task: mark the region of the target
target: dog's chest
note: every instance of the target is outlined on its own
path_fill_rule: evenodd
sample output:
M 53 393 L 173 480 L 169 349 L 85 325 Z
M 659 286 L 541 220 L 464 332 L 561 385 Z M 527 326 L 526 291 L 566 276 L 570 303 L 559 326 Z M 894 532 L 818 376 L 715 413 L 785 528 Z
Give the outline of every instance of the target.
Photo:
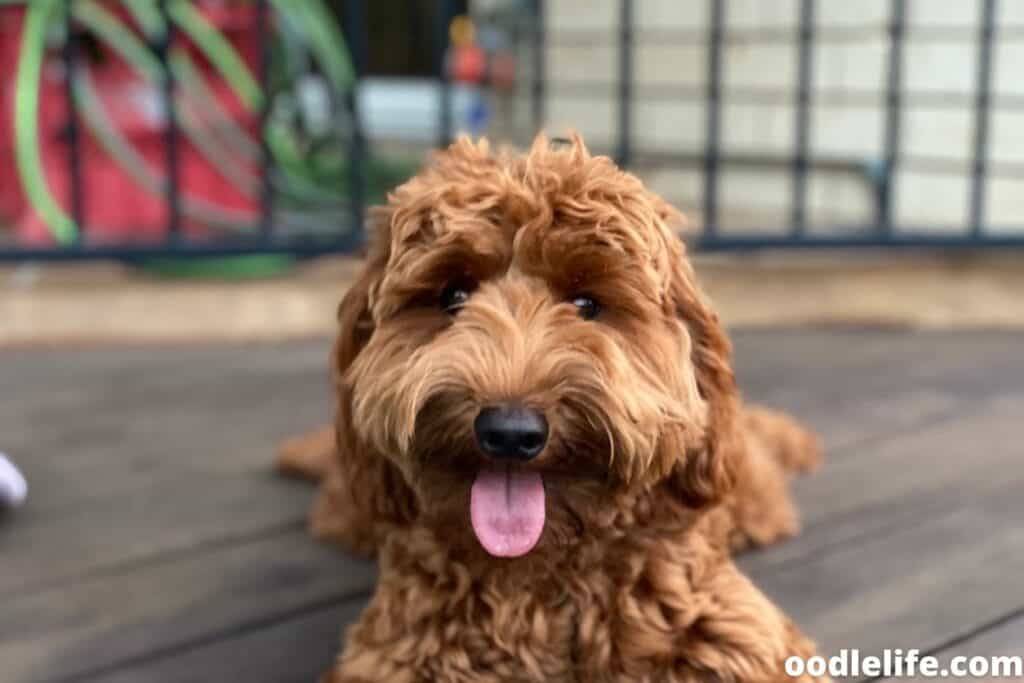
M 424 574 L 419 574 L 413 582 L 408 575 L 400 582 L 406 589 L 400 603 L 406 608 L 393 611 L 388 619 L 392 627 L 397 626 L 393 620 L 399 613 L 406 624 L 394 633 L 416 633 L 419 645 L 437 654 L 421 661 L 426 680 L 456 683 L 534 683 L 540 681 L 556 683 L 576 683 L 580 609 L 576 597 L 550 578 L 509 575 L 479 578 L 470 582 L 443 580 L 436 576 L 428 583 Z
M 382 582 L 372 608 L 365 613 L 360 630 L 392 649 L 417 651 L 415 667 L 425 680 L 452 683 L 532 683 L 541 682 L 564 683 L 621 681 L 617 678 L 621 616 L 622 577 L 602 562 L 587 561 L 579 554 L 558 565 L 528 565 L 475 571 L 445 553 L 429 556 L 409 554 L 410 544 L 393 544 L 382 558 Z
M 602 670 L 601 663 L 610 664 L 614 657 L 615 590 L 610 578 L 599 572 L 585 576 L 576 573 L 572 586 L 555 576 L 529 578 L 513 577 L 494 583 L 480 582 L 463 596 L 460 613 L 466 617 L 457 625 L 448 623 L 449 633 L 457 633 L 475 671 L 494 672 L 494 681 L 573 683 L 611 680 L 609 670 Z

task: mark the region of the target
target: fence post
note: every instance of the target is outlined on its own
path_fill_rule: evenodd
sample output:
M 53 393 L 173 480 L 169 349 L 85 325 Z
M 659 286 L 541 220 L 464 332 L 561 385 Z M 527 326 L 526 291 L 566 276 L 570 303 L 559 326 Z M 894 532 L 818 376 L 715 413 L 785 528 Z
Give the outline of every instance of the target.
M 352 86 L 346 96 L 346 104 L 350 113 L 352 126 L 349 155 L 349 164 L 350 170 L 349 187 L 353 228 L 362 239 L 365 227 L 366 178 L 366 146 L 359 102 L 359 91 L 367 68 L 369 35 L 366 0 L 349 0 L 345 3 L 346 35 L 352 60 L 354 79 Z
M 970 206 L 970 236 L 972 240 L 981 241 L 983 234 L 983 226 L 985 219 L 986 180 L 988 159 L 989 117 L 993 60 L 993 46 L 995 35 L 996 0 L 983 0 L 979 25 L 978 68 L 976 80 L 977 88 L 975 99 L 975 110 L 973 152 L 973 173 Z
M 166 31 L 155 47 L 161 66 L 163 103 L 165 118 L 164 140 L 166 171 L 166 199 L 168 215 L 167 222 L 167 242 L 175 242 L 180 235 L 181 221 L 179 164 L 179 139 L 177 118 L 174 103 L 175 85 L 168 58 L 175 31 L 167 7 L 168 0 L 159 0 L 158 7 Z
M 707 49 L 706 116 L 704 166 L 703 173 L 703 240 L 713 241 L 718 231 L 718 176 L 720 165 L 720 130 L 722 50 L 724 28 L 725 0 L 708 0 L 709 8 L 709 27 Z
M 806 232 L 807 178 L 809 165 L 810 105 L 812 82 L 812 56 L 814 24 L 814 0 L 801 0 L 798 42 L 798 63 L 795 129 L 795 155 L 793 159 L 793 188 L 791 214 L 792 237 L 800 237 Z
M 452 115 L 452 105 L 450 76 L 447 63 L 448 49 L 450 42 L 450 26 L 453 16 L 453 0 L 442 0 L 436 4 L 435 47 L 436 71 L 438 82 L 439 108 L 437 145 L 443 149 L 451 143 Z
M 258 127 L 260 137 L 261 163 L 260 227 L 262 235 L 268 239 L 272 238 L 275 224 L 274 213 L 273 158 L 267 140 L 267 126 L 271 111 L 273 96 L 270 85 L 270 72 L 272 52 L 270 17 L 271 11 L 268 0 L 258 0 L 257 9 L 257 36 L 260 47 L 259 69 L 258 76 L 263 94 Z
M 62 54 L 65 76 L 65 94 L 67 110 L 66 136 L 68 147 L 68 174 L 70 186 L 69 200 L 71 215 L 77 229 L 76 239 L 80 244 L 84 239 L 86 230 L 84 212 L 84 194 L 82 184 L 81 159 L 81 150 L 77 112 L 74 93 L 74 81 L 79 50 L 79 35 L 75 26 L 72 7 L 73 0 L 65 0 L 64 5 L 65 41 Z
M 634 74 L 633 63 L 634 53 L 634 9 L 632 0 L 620 0 L 619 52 L 618 109 L 618 126 L 617 161 L 620 166 L 628 166 L 632 160 L 632 118 Z
M 878 227 L 883 237 L 890 236 L 894 229 L 894 206 L 896 166 L 899 159 L 899 148 L 901 132 L 902 96 L 903 43 L 905 31 L 905 17 L 906 11 L 905 0 L 892 0 L 892 8 L 889 23 L 888 79 L 886 93 L 885 157 L 882 182 L 878 208 Z
M 531 86 L 531 97 L 532 121 L 535 135 L 543 129 L 546 118 L 546 45 L 545 6 L 543 0 L 533 0 L 533 39 L 531 44 L 533 61 L 533 76 Z

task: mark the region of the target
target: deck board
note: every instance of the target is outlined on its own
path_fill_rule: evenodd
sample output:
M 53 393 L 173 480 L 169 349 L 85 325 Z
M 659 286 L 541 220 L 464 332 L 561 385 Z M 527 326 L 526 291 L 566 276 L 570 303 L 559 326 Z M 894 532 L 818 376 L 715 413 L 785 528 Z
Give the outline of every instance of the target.
M 0 352 L 0 384 L 18 388 L 0 397 L 0 443 L 25 469 L 32 486 L 28 507 L 0 521 L 0 656 L 6 681 L 310 681 L 334 656 L 343 625 L 354 618 L 372 585 L 373 567 L 311 541 L 301 527 L 312 488 L 272 476 L 272 447 L 280 438 L 320 423 L 331 411 L 325 368 L 329 340 L 287 345 Z M 790 330 L 736 334 L 737 370 L 747 398 L 792 411 L 820 430 L 829 449 L 824 469 L 795 485 L 807 528 L 801 538 L 741 557 L 739 563 L 827 649 L 896 647 L 997 649 L 1021 641 L 1019 577 L 1024 569 L 1024 532 L 1009 520 L 1022 519 L 1019 429 L 1023 417 L 1024 335 L 993 333 L 920 334 L 896 331 Z
M 185 552 L 211 544 L 222 543 L 286 528 L 303 529 L 309 498 L 308 487 L 301 483 L 276 479 L 265 472 L 256 474 L 248 473 L 232 476 L 169 478 L 143 485 L 119 497 L 117 505 L 102 501 L 79 507 L 71 514 L 37 523 L 13 524 L 0 527 L 0 548 L 19 548 L 4 558 L 4 571 L 0 573 L 0 600 L 9 595 L 83 578 L 162 555 Z
M 971 401 L 998 393 L 1019 392 L 1021 379 L 1020 336 L 1004 333 L 975 334 L 959 333 L 936 334 L 852 331 L 794 331 L 778 332 L 749 332 L 736 335 L 736 372 L 746 398 L 793 412 L 819 430 L 832 458 L 843 457 L 858 443 L 916 428 L 920 424 L 953 418 L 970 407 Z
M 324 371 L 328 341 L 285 348 L 269 346 L 205 349 L 104 351 L 31 354 L 20 352 L 4 358 L 0 378 L 11 372 L 18 400 L 6 396 L 0 414 L 1 447 L 16 457 L 31 485 L 30 503 L 14 525 L 0 525 L 0 551 L 4 556 L 5 571 L 0 572 L 0 597 L 27 585 L 43 585 L 162 553 L 301 522 L 309 505 L 309 487 L 275 477 L 271 469 L 272 449 L 281 439 L 323 421 L 332 409 Z
M 862 451 L 838 461 L 827 461 L 820 471 L 794 482 L 793 488 L 800 508 L 804 530 L 798 539 L 741 557 L 741 566 L 753 574 L 767 573 L 774 567 L 790 567 L 830 548 L 869 536 L 883 534 L 955 508 L 969 507 L 1001 487 L 1024 487 L 1021 447 L 1017 438 L 1024 410 L 1018 399 L 1004 398 L 983 402 L 978 413 L 935 424 L 865 447 Z M 985 435 L 984 447 L 979 448 L 979 435 Z
M 176 683 L 209 683 L 213 681 L 272 681 L 276 683 L 311 683 L 327 670 L 340 651 L 342 625 L 353 621 L 363 607 L 364 599 L 358 598 L 337 602 L 290 619 L 251 629 L 214 641 L 206 643 L 181 653 L 172 653 L 120 668 L 115 672 L 101 677 L 105 683 L 138 683 L 144 681 L 172 681 Z M 281 656 L 290 653 L 301 652 L 301 656 Z
M 1002 672 L 998 677 L 993 675 L 990 667 L 989 675 L 974 677 L 970 680 L 988 682 L 1014 680 L 1024 680 L 1024 663 L 1019 663 L 1024 656 L 1024 613 L 995 624 L 970 637 L 956 642 L 931 653 L 938 658 L 940 666 L 950 667 L 953 657 L 981 657 L 989 660 L 987 666 L 997 666 L 1004 667 Z M 918 683 L 935 679 L 919 675 L 887 680 L 906 680 Z M 1008 658 L 1016 658 L 1015 662 L 991 662 L 993 657 Z
M 879 654 L 883 648 L 934 648 L 973 629 L 976 625 L 993 621 L 1021 607 L 1020 577 L 1024 574 L 1024 527 L 1005 522 L 1024 516 L 1024 504 L 1018 486 L 989 493 L 973 505 L 955 507 L 914 524 L 834 547 L 785 571 L 753 574 L 756 583 L 779 603 L 829 653 L 846 647 Z
M 63 586 L 7 597 L 0 615 L 0 656 L 6 680 L 67 680 L 134 662 L 145 656 L 184 649 L 255 624 L 272 622 L 346 598 L 367 593 L 376 572 L 369 562 L 352 560 L 325 546 L 312 543 L 301 530 L 290 530 L 248 542 L 222 545 L 148 564 L 142 564 Z

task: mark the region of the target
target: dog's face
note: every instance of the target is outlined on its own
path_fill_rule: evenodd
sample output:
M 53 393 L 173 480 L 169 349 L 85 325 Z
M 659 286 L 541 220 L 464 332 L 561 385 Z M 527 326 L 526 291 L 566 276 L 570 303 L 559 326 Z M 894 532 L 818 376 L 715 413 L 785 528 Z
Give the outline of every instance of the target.
M 725 337 L 696 289 L 681 243 L 668 226 L 673 210 L 607 159 L 591 156 L 577 139 L 568 148 L 553 149 L 541 138 L 525 156 L 497 155 L 467 141 L 460 141 L 390 197 L 367 271 L 342 305 L 342 322 L 353 336 L 339 345 L 344 423 L 352 438 L 376 457 L 388 458 L 409 483 L 422 519 L 452 540 L 479 543 L 490 555 L 510 557 L 570 542 L 614 517 L 622 494 L 662 490 L 693 506 L 719 497 L 730 484 L 730 469 L 719 444 L 733 413 L 734 390 Z

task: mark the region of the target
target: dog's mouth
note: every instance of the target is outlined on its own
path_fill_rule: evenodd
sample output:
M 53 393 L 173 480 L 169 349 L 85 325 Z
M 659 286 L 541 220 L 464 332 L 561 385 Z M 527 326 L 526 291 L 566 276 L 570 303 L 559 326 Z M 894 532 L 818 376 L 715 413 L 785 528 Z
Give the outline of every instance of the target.
M 507 466 L 485 466 L 479 470 L 471 489 L 470 514 L 473 530 L 482 547 L 490 554 L 497 557 L 519 557 L 529 553 L 537 543 L 544 529 L 546 509 L 544 484 L 540 472 Z

